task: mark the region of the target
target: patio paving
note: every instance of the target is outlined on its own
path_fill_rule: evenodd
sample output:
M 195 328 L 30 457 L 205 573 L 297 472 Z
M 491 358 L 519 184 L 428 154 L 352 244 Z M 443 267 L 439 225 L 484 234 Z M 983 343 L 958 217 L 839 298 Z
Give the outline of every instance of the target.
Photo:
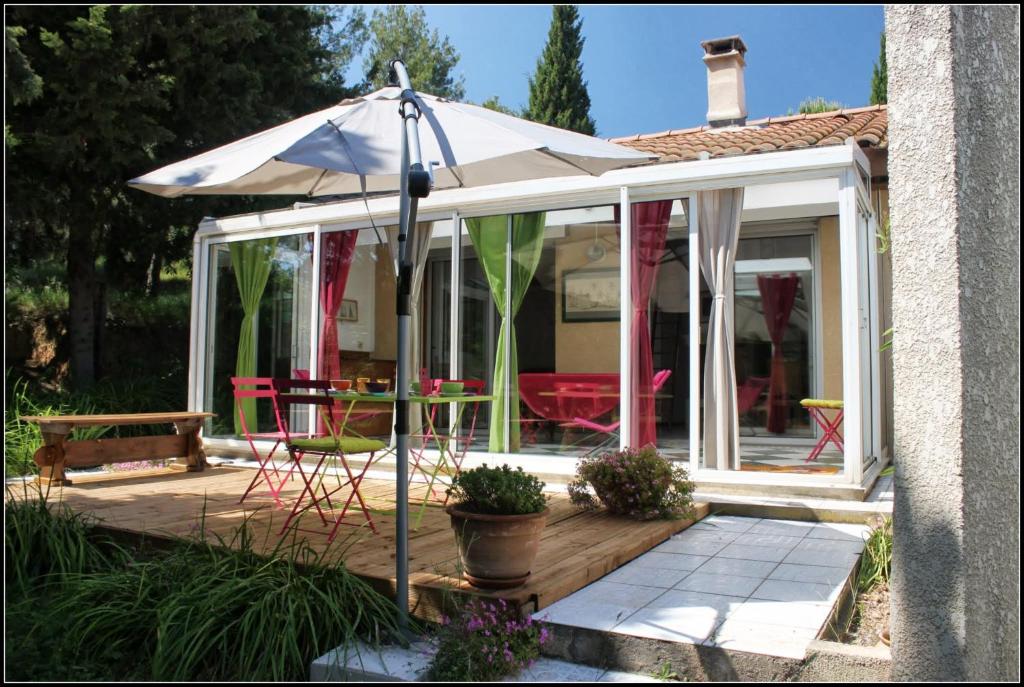
M 557 624 L 638 637 L 710 646 L 790 658 L 801 658 L 829 618 L 836 601 L 862 551 L 870 526 L 856 524 L 822 523 L 720 515 L 708 517 L 595 582 L 562 599 L 533 616 Z

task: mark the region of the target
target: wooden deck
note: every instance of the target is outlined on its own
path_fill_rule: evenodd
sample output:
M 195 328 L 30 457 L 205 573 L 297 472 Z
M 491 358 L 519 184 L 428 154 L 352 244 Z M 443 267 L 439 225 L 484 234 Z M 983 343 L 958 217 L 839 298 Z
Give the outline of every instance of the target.
M 436 620 L 448 592 L 502 598 L 531 610 L 540 610 L 606 574 L 687 527 L 692 521 L 655 521 L 642 523 L 600 512 L 579 512 L 563 494 L 554 494 L 549 505 L 551 512 L 531 577 L 523 587 L 491 593 L 474 589 L 457 577 L 457 551 L 448 516 L 439 506 L 428 507 L 418 529 L 409 533 L 410 601 L 414 615 Z M 241 507 L 237 501 L 254 475 L 253 470 L 216 466 L 201 472 L 164 472 L 98 479 L 78 478 L 72 486 L 50 488 L 50 501 L 62 500 L 77 512 L 89 512 L 101 521 L 102 526 L 123 534 L 163 538 L 195 535 L 202 531 L 208 540 L 229 542 L 248 517 L 255 551 L 271 554 L 280 541 L 278 534 L 288 511 L 275 508 L 272 501 L 255 490 Z M 345 516 L 354 527 L 341 527 L 335 541 L 328 546 L 325 533 L 298 532 L 317 552 L 325 552 L 324 562 L 343 560 L 346 567 L 392 597 L 395 589 L 395 490 L 393 481 L 365 479 L 361 489 L 381 534 L 372 534 L 358 510 Z M 300 528 L 323 530 L 315 513 L 305 513 Z M 301 484 L 297 479 L 283 493 L 295 498 Z M 422 498 L 422 488 L 414 485 L 410 499 Z M 697 520 L 707 514 L 707 505 L 698 504 Z M 20 496 L 18 488 L 8 490 L 8 495 Z

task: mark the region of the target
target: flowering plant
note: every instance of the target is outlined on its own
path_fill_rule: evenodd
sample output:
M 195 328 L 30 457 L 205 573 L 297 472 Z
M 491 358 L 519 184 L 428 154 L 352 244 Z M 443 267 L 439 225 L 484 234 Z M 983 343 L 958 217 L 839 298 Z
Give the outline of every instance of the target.
M 686 517 L 692 516 L 692 494 L 694 485 L 684 468 L 659 455 L 651 446 L 641 449 L 628 449 L 584 458 L 578 464 L 575 479 L 567 486 L 571 501 L 579 507 L 592 508 L 598 506 L 588 487 L 589 484 L 610 513 L 628 516 L 639 520 Z
M 495 603 L 481 600 L 473 600 L 467 603 L 455 619 L 442 616 L 442 628 L 435 639 L 436 651 L 428 672 L 428 679 L 433 681 L 474 682 L 495 681 L 531 666 L 539 655 L 541 647 L 549 638 L 549 631 L 545 625 L 529 616 L 523 619 L 514 608 L 502 599 Z

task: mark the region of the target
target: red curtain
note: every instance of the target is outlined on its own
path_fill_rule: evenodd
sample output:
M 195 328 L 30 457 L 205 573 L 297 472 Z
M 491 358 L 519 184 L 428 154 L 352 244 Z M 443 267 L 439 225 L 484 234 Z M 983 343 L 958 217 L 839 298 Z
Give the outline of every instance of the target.
M 784 359 L 782 349 L 783 338 L 790 319 L 800 279 L 796 274 L 785 275 L 758 275 L 757 279 L 758 287 L 762 300 L 766 325 L 772 344 L 772 355 L 768 397 L 769 401 L 767 422 L 766 427 L 768 431 L 780 434 L 786 431 L 788 416 Z
M 629 253 L 631 262 L 632 280 L 631 294 L 633 317 L 632 340 L 636 363 L 631 411 L 633 446 L 640 447 L 656 444 L 656 421 L 653 385 L 653 353 L 648 316 L 649 301 L 656 279 L 659 265 L 664 252 L 672 204 L 671 200 L 636 203 L 631 205 L 631 226 L 632 240 Z M 620 208 L 615 205 L 615 223 L 620 223 Z
M 341 306 L 352 262 L 358 231 L 340 231 L 325 234 L 322 241 L 322 253 L 320 303 L 323 316 L 320 337 L 317 363 L 318 379 L 337 379 L 341 377 L 341 371 L 337 321 L 337 315 Z

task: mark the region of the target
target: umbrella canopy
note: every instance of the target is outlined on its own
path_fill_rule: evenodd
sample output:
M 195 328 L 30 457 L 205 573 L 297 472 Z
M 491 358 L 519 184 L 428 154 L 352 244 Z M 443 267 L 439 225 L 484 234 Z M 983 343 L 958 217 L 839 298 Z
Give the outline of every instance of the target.
M 131 180 L 129 185 L 161 196 L 174 197 L 186 194 L 278 194 L 311 196 L 396 191 L 398 187 L 402 142 L 397 114 L 401 97 L 400 87 L 388 87 L 358 98 L 349 100 Z M 436 161 L 433 189 L 486 185 L 559 176 L 595 175 L 657 157 L 595 138 L 528 121 L 481 107 L 416 93 L 421 116 L 420 139 L 423 161 Z

